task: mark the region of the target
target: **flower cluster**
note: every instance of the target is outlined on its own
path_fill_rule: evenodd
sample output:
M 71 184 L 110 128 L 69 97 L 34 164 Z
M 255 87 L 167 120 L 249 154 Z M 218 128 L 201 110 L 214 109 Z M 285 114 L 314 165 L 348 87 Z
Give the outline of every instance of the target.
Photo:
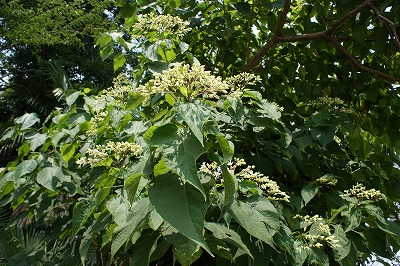
M 327 176 L 324 176 L 316 180 L 319 185 L 335 186 L 337 184 L 338 180 L 336 178 Z
M 310 104 L 312 107 L 319 108 L 324 108 L 329 111 L 337 111 L 349 113 L 353 112 L 345 107 L 345 102 L 339 98 L 336 97 L 334 98 L 326 96 L 322 97 L 320 97 L 316 100 L 311 101 Z
M 243 91 L 247 86 L 248 85 L 254 85 L 262 80 L 259 76 L 250 73 L 244 72 L 227 78 L 225 80 L 226 84 L 227 83 L 231 90 L 230 95 L 236 97 L 241 97 L 243 93 Z
M 158 73 L 154 73 L 154 78 L 144 85 L 138 87 L 137 92 L 147 97 L 153 94 L 160 93 L 181 93 L 185 98 L 190 100 L 200 95 L 206 98 L 219 98 L 219 94 L 227 94 L 229 89 L 227 84 L 219 77 L 212 75 L 210 71 L 206 71 L 203 66 L 199 64 L 195 64 L 191 66 L 185 64 L 177 63 L 171 69 L 163 71 L 162 74 Z
M 107 99 L 109 97 L 111 97 L 115 99 L 125 99 L 126 96 L 130 93 L 135 91 L 134 86 L 132 82 L 126 75 L 122 73 L 117 76 L 113 81 L 113 86 L 104 90 L 103 91 L 99 97 Z
M 355 198 L 356 198 L 360 200 L 374 200 L 372 201 L 386 200 L 386 196 L 378 190 L 372 189 L 366 190 L 366 187 L 359 183 L 355 185 L 350 189 L 349 190 L 345 190 L 343 194 L 340 196 L 345 199 L 348 197 Z
M 128 157 L 133 156 L 137 156 L 141 154 L 142 150 L 141 146 L 137 144 L 128 142 L 116 142 L 110 141 L 105 145 L 96 145 L 95 148 L 87 150 L 88 157 L 81 157 L 75 162 L 79 165 L 88 165 L 93 166 L 98 163 L 106 159 L 111 158 L 117 161 L 120 161 Z
M 146 35 L 152 32 L 156 32 L 158 39 L 168 38 L 168 36 L 175 35 L 180 38 L 181 38 L 192 29 L 188 26 L 190 22 L 184 21 L 180 18 L 176 16 L 166 15 L 156 15 L 153 13 L 145 14 L 140 17 L 137 23 L 133 24 L 133 32 L 137 32 L 138 34 L 133 36 L 134 40 L 143 36 L 141 35 Z
M 268 196 L 268 200 L 281 201 L 285 201 L 289 202 L 289 196 L 284 192 L 282 192 L 276 182 L 263 175 L 263 174 L 258 172 L 254 172 L 255 166 L 248 166 L 245 168 L 241 168 L 247 164 L 243 159 L 235 158 L 228 165 L 230 173 L 236 176 L 239 182 L 246 180 L 250 180 L 257 183 L 260 189 L 264 191 Z M 199 171 L 206 173 L 213 176 L 218 181 L 222 182 L 221 177 L 221 170 L 215 162 L 210 163 L 205 163 L 200 167 Z
M 331 232 L 330 228 L 328 224 L 324 223 L 324 219 L 318 215 L 315 215 L 311 217 L 308 215 L 305 216 L 297 215 L 292 218 L 301 219 L 300 227 L 302 228 L 303 232 L 298 235 L 298 239 L 304 244 L 298 247 L 299 251 L 302 249 L 308 250 L 314 247 L 319 248 L 323 247 L 323 242 L 328 243 L 332 248 L 336 248 L 339 246 L 339 242 Z

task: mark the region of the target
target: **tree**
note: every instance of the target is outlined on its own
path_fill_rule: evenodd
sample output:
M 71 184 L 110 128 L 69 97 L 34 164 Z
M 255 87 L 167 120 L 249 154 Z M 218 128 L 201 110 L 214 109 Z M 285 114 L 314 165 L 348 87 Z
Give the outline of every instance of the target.
M 133 76 L 119 75 L 112 86 L 97 95 L 90 95 L 85 89 L 67 94 L 65 108 L 54 110 L 45 122 L 33 113 L 17 118 L 14 126 L 3 135 L 2 140 L 23 136 L 17 159 L 0 170 L 0 205 L 18 211 L 18 216 L 12 222 L 17 223 L 21 217 L 30 217 L 35 225 L 71 243 L 73 258 L 85 264 L 101 264 L 116 263 L 126 265 L 170 264 L 176 259 L 183 265 L 199 264 L 276 265 L 348 265 L 365 264 L 374 257 L 392 258 L 400 249 L 399 204 L 399 126 L 397 85 L 399 81 L 397 20 L 400 4 L 396 1 L 343 1 L 312 3 L 301 1 L 159 1 L 119 1 L 116 6 L 124 20 L 124 29 L 112 30 L 97 40 L 102 58 L 114 55 L 114 69 L 124 65 L 130 51 L 138 52 L 138 65 L 132 68 Z

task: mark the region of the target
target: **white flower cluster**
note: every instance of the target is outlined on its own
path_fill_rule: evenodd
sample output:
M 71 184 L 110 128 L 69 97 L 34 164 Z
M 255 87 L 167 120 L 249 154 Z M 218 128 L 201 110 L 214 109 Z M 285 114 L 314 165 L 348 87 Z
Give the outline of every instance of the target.
M 311 217 L 308 215 L 305 216 L 297 215 L 292 218 L 301 219 L 300 227 L 304 230 L 302 233 L 298 235 L 298 239 L 302 242 L 303 245 L 299 246 L 298 251 L 311 249 L 313 247 L 319 248 L 323 247 L 323 242 L 327 243 L 333 248 L 339 247 L 339 242 L 331 232 L 330 228 L 328 224 L 324 223 L 324 219 L 318 215 L 315 215 Z
M 248 85 L 254 85 L 262 80 L 261 79 L 260 77 L 251 73 L 244 72 L 225 79 L 226 84 L 227 83 L 231 90 L 230 95 L 234 97 L 241 97 L 243 93 L 243 91 L 247 86 Z
M 99 97 L 102 98 L 106 99 L 110 97 L 117 99 L 124 100 L 128 94 L 135 91 L 135 89 L 132 81 L 128 79 L 128 78 L 125 74 L 121 73 L 113 80 L 113 86 L 104 90 L 103 91 Z
M 93 166 L 97 163 L 109 158 L 119 161 L 131 156 L 137 156 L 141 154 L 142 150 L 141 146 L 137 144 L 128 142 L 116 142 L 110 141 L 105 145 L 96 145 L 94 149 L 88 149 L 87 151 L 88 157 L 81 157 L 75 162 L 79 165 L 88 165 Z
M 331 186 L 335 186 L 337 184 L 338 180 L 336 178 L 327 176 L 324 176 L 316 180 L 318 184 L 323 185 Z
M 95 135 L 99 127 L 99 124 L 103 122 L 108 113 L 106 112 L 99 112 L 99 113 L 93 116 L 90 120 L 91 127 L 90 130 L 88 130 L 87 134 L 90 135 Z
M 153 94 L 160 93 L 173 93 L 180 92 L 186 99 L 190 100 L 200 95 L 206 98 L 219 98 L 218 94 L 226 94 L 228 91 L 228 85 L 219 77 L 212 75 L 210 71 L 206 71 L 203 66 L 199 64 L 195 64 L 191 66 L 185 64 L 177 63 L 168 70 L 163 71 L 162 74 L 158 73 L 154 74 L 154 78 L 144 85 L 138 87 L 137 92 L 147 97 Z
M 144 85 L 138 87 L 137 92 L 147 97 L 153 94 L 160 93 L 179 93 L 189 100 L 199 96 L 210 99 L 218 99 L 222 95 L 229 95 L 235 97 L 239 97 L 243 94 L 243 90 L 246 85 L 254 84 L 261 80 L 259 77 L 248 73 L 244 73 L 228 78 L 224 82 L 220 77 L 212 75 L 210 72 L 205 70 L 204 66 L 196 63 L 191 66 L 186 64 L 176 63 L 168 70 L 163 71 L 162 74 L 158 73 L 154 73 L 154 78 Z
M 242 159 L 236 158 L 228 164 L 228 165 L 230 173 L 237 177 L 239 182 L 246 180 L 251 180 L 257 183 L 261 190 L 265 191 L 268 196 L 268 199 L 272 201 L 285 201 L 289 202 L 290 197 L 284 192 L 282 192 L 276 182 L 263 175 L 264 174 L 257 172 L 252 171 L 256 166 L 248 166 L 242 170 L 240 166 L 245 166 L 246 162 Z M 216 162 L 209 163 L 205 163 L 200 167 L 199 171 L 212 175 L 217 181 L 221 179 L 221 171 Z
M 366 190 L 366 187 L 359 183 L 355 185 L 350 189 L 349 190 L 345 190 L 341 197 L 345 199 L 348 197 L 356 198 L 362 200 L 371 200 L 375 201 L 384 200 L 386 201 L 386 196 L 378 190 L 372 189 Z
M 353 111 L 345 107 L 345 102 L 339 98 L 336 97 L 334 98 L 326 96 L 322 97 L 320 97 L 317 99 L 310 102 L 311 107 L 322 108 L 320 107 L 325 108 L 329 111 L 337 111 L 349 113 L 352 113 Z
M 164 39 L 171 35 L 175 35 L 181 38 L 188 32 L 192 29 L 188 26 L 190 22 L 184 21 L 180 18 L 176 16 L 168 15 L 156 15 L 153 13 L 145 14 L 140 17 L 137 23 L 133 24 L 133 31 L 139 33 L 133 36 L 134 39 L 140 38 L 144 35 L 154 32 L 158 34 L 158 39 Z

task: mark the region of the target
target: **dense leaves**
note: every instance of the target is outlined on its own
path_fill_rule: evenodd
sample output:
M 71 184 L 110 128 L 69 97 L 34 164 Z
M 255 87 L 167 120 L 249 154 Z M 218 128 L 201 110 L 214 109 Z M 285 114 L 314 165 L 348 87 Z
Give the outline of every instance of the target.
M 398 211 L 400 170 L 398 156 L 399 138 L 397 83 L 399 79 L 397 24 L 398 2 L 346 1 L 311 3 L 303 1 L 120 1 L 116 4 L 123 20 L 124 29 L 112 29 L 96 40 L 104 60 L 113 54 L 114 70 L 124 66 L 131 50 L 137 52 L 139 65 L 132 66 L 132 75 L 119 75 L 110 87 L 97 94 L 84 89 L 68 91 L 64 108 L 54 110 L 45 121 L 32 112 L 15 119 L 15 125 L 3 134 L 2 142 L 22 138 L 17 159 L 0 170 L 0 204 L 3 209 L 10 208 L 14 211 L 13 222 L 20 225 L 29 222 L 70 244 L 73 250 L 70 260 L 76 263 L 107 265 L 113 263 L 124 265 L 172 264 L 177 260 L 180 264 L 295 265 L 357 265 L 374 259 L 393 258 L 400 248 Z

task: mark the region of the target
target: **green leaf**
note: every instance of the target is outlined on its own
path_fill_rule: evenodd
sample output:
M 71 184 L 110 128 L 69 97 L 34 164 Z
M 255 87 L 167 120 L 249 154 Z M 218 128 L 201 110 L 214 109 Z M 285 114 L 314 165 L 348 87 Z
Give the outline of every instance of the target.
M 160 126 L 162 127 L 153 126 L 148 129 L 144 135 L 144 138 L 149 145 L 152 146 L 173 145 L 173 144 L 179 137 L 177 134 L 177 128 L 176 126 L 171 124 L 166 124 L 168 125 Z
M 199 259 L 202 253 L 202 251 L 200 247 L 196 242 L 190 240 L 183 244 L 173 246 L 173 250 L 174 254 L 179 262 L 180 262 L 182 266 L 188 266 L 190 265 L 198 259 Z
M 148 59 L 152 61 L 162 61 L 162 57 L 159 55 L 157 51 L 160 45 L 160 43 L 158 42 L 151 44 L 146 44 L 144 48 L 143 55 Z
M 34 134 L 26 134 L 25 137 L 28 140 L 31 150 L 34 151 L 36 150 L 36 148 L 42 145 L 46 142 L 47 136 L 46 134 L 41 134 L 37 132 L 32 133 Z
M 64 161 L 65 161 L 67 164 L 70 159 L 75 153 L 76 148 L 77 144 L 76 146 L 77 143 L 67 143 L 63 145 L 62 144 L 60 151 L 61 149 L 61 154 Z
M 309 250 L 308 249 L 308 254 L 307 261 L 311 264 L 309 265 L 314 265 L 329 266 L 329 260 L 327 255 L 321 250 L 317 248 L 313 248 Z
M 28 113 L 30 114 L 25 114 L 22 116 L 15 119 L 15 123 L 21 125 L 21 130 L 24 130 L 29 128 L 35 124 L 40 122 L 40 120 L 37 114 L 35 113 Z
M 339 241 L 337 245 L 334 247 L 332 247 L 336 261 L 339 261 L 343 259 L 348 256 L 351 250 L 351 241 L 347 238 L 345 233 L 341 226 L 335 225 L 334 224 L 335 231 L 333 235 L 335 236 L 335 239 Z
M 70 107 L 75 103 L 77 99 L 80 95 L 81 92 L 79 91 L 71 90 L 67 92 L 66 102 L 68 106 L 69 107 Z
M 349 215 L 347 218 L 346 223 L 345 232 L 347 232 L 356 228 L 360 225 L 362 217 L 362 213 L 360 209 L 358 208 L 352 207 L 354 208 L 350 208 Z
M 204 147 L 203 141 L 204 135 L 204 131 L 203 127 L 205 122 L 210 119 L 211 115 L 210 109 L 206 108 L 206 107 L 199 104 L 191 103 L 176 103 L 175 108 L 189 127 L 190 129 Z
M 111 246 L 111 254 L 113 258 L 116 253 L 131 237 L 140 222 L 141 222 L 146 218 L 153 208 L 148 198 L 144 198 L 131 208 L 131 210 L 128 214 L 128 219 L 126 223 L 120 226 L 115 229 L 117 235 L 113 239 Z
M 318 126 L 318 127 L 311 129 L 311 134 L 313 138 L 321 143 L 324 147 L 332 141 L 334 137 L 336 130 L 336 126 Z
M 124 181 L 124 186 L 123 190 L 125 195 L 126 195 L 127 200 L 132 204 L 134 201 L 136 197 L 137 190 L 142 176 L 144 175 L 140 173 L 136 173 L 131 176 Z
M 232 160 L 234 153 L 234 148 L 233 144 L 226 139 L 222 134 L 217 134 L 216 137 L 223 154 L 223 163 L 228 163 Z
M 278 231 L 281 226 L 280 219 L 280 214 L 278 211 L 270 201 L 266 198 L 262 196 L 253 196 L 251 197 L 243 200 L 243 202 L 249 205 L 258 212 L 263 215 L 264 219 L 263 220 L 264 224 L 269 228 L 274 231 Z
M 390 248 L 387 247 L 387 243 L 386 234 L 382 231 L 379 229 L 375 228 L 372 228 L 364 230 L 362 234 L 364 238 L 366 246 L 373 252 L 378 255 L 387 258 L 391 258 L 391 252 Z
M 226 165 L 227 164 L 225 164 L 221 166 L 223 179 L 224 183 L 223 182 L 224 188 L 224 201 L 223 205 L 224 205 L 223 209 L 223 213 L 225 213 L 227 209 L 234 202 L 236 190 L 237 190 L 237 182 L 235 178 L 229 171 Z
M 118 55 L 114 57 L 113 61 L 114 71 L 118 70 L 120 68 L 125 64 L 126 60 L 125 55 L 121 53 L 119 54 Z
M 193 135 L 184 131 L 179 131 L 179 140 L 163 150 L 163 157 L 167 166 L 175 173 L 191 184 L 205 195 L 203 187 L 197 174 L 197 167 L 196 162 L 200 155 L 201 155 L 207 151 L 207 149 L 201 145 L 197 138 Z
M 208 249 L 203 236 L 203 231 L 206 211 L 208 207 L 203 195 L 198 190 L 188 183 L 183 184 L 179 176 L 169 173 L 170 174 L 161 175 L 156 177 L 153 185 L 149 189 L 149 198 L 154 207 L 164 220 L 170 224 L 180 232 L 183 235 L 197 243 L 207 250 Z
M 234 231 L 221 224 L 216 223 L 212 222 L 206 222 L 205 224 L 205 228 L 210 231 L 211 231 L 212 235 L 218 239 L 222 240 L 227 243 L 231 244 L 243 250 L 251 257 L 253 257 L 250 251 L 244 243 L 243 243 L 241 238 L 239 234 L 238 234 Z
M 3 177 L 5 180 L 10 181 L 17 182 L 19 178 L 23 177 L 23 176 L 32 172 L 36 169 L 37 165 L 38 165 L 36 160 L 31 160 L 33 159 L 29 160 L 23 161 L 13 169 L 15 170 L 7 174 Z
M 150 262 L 150 258 L 152 254 L 155 250 L 157 246 L 157 241 L 161 235 L 160 232 L 156 232 L 149 230 L 145 230 L 138 239 L 133 247 L 133 253 L 131 257 L 130 265 L 141 266 L 148 266 Z
M 249 205 L 243 202 L 235 201 L 231 206 L 229 212 L 234 219 L 251 235 L 261 240 L 275 249 L 275 245 L 273 239 L 273 235 L 277 232 L 273 230 L 269 230 L 266 226 L 264 216 Z
M 311 200 L 318 192 L 318 186 L 308 185 L 302 188 L 301 195 L 304 201 L 304 205 L 308 205 L 306 204 L 311 201 Z

